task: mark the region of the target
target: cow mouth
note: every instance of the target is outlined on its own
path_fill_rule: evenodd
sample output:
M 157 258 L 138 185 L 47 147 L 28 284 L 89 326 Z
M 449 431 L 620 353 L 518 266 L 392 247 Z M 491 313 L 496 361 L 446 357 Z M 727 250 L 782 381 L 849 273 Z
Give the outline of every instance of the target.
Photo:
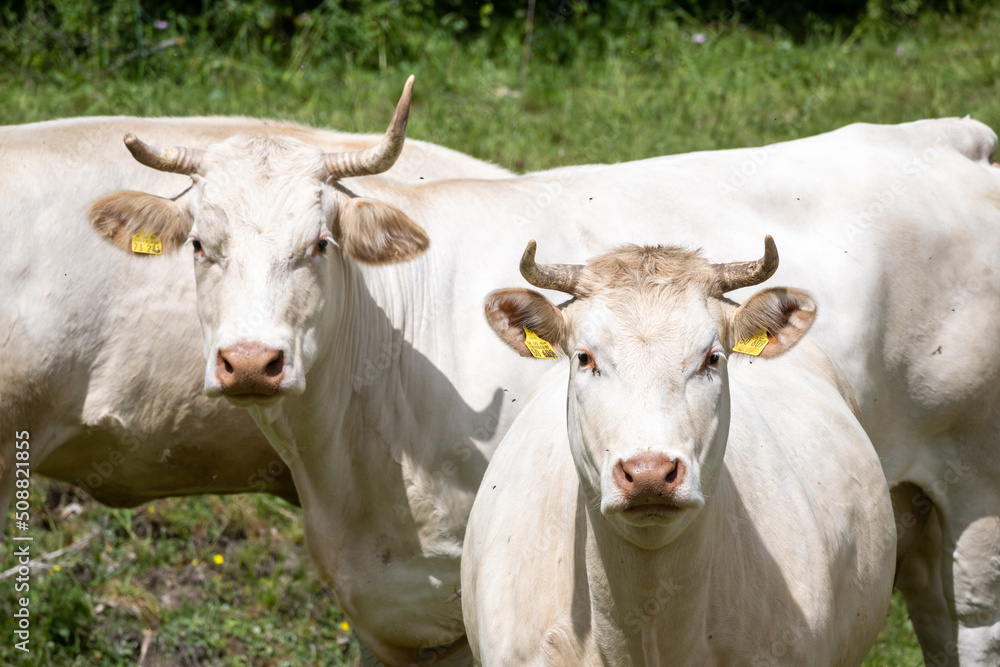
M 622 502 L 616 506 L 609 507 L 604 511 L 606 515 L 616 514 L 627 523 L 638 526 L 657 525 L 678 520 L 682 516 L 689 510 L 698 510 L 703 504 L 700 500 L 661 496 L 653 497 L 646 496 Z
M 665 519 L 673 519 L 683 512 L 688 508 L 675 504 L 667 502 L 661 503 L 648 503 L 631 505 L 622 509 L 621 514 L 625 517 L 632 521 L 656 518 Z

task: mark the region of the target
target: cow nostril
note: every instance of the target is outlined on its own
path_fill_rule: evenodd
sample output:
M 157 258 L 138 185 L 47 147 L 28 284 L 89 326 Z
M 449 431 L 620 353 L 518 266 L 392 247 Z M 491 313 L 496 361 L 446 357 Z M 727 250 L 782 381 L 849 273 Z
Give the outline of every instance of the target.
M 282 373 L 283 369 L 283 351 L 278 351 L 277 356 L 270 362 L 269 362 L 265 368 L 265 375 L 269 377 L 274 377 Z
M 229 361 L 227 360 L 223 357 L 222 359 L 226 373 L 231 374 L 233 373 L 233 368 Z
M 633 482 L 633 478 L 632 477 L 628 472 L 624 472 L 625 477 L 628 482 L 631 483 Z
M 676 480 L 678 471 L 676 466 L 666 475 L 665 480 L 668 483 L 672 483 Z

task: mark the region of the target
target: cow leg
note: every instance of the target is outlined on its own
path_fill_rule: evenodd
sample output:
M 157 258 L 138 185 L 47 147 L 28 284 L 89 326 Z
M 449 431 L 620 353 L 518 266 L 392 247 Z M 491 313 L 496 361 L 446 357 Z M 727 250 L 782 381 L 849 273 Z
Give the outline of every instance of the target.
M 1000 499 L 987 491 L 984 496 L 993 500 L 989 515 L 985 513 L 956 527 L 954 556 L 952 569 L 955 607 L 958 620 L 958 652 L 960 665 L 1000 665 L 1000 516 Z M 976 492 L 976 486 L 967 490 L 969 496 Z M 979 496 L 980 504 L 985 499 Z
M 957 665 L 954 656 L 949 657 L 948 646 L 955 654 L 954 627 L 942 577 L 942 530 L 936 511 L 932 510 L 924 528 L 917 539 L 911 541 L 909 550 L 899 562 L 896 575 L 896 587 L 903 593 L 910 619 L 922 649 L 926 665 L 936 667 Z
M 971 665 L 1000 666 L 1000 485 L 1000 461 L 997 456 L 999 445 L 996 434 L 1000 432 L 1000 417 L 995 412 L 989 426 L 975 436 L 963 438 L 958 452 L 966 452 L 967 461 L 963 467 L 959 456 L 949 466 L 954 474 L 944 473 L 941 480 L 947 484 L 943 502 L 935 501 L 948 511 L 942 513 L 943 552 L 953 555 L 948 562 L 942 562 L 942 576 L 951 577 L 951 601 L 957 628 L 957 644 L 958 662 L 964 667 Z
M 979 476 L 971 466 L 961 480 L 946 488 L 928 489 L 929 493 L 940 496 L 925 528 L 907 555 L 903 558 L 897 574 L 897 586 L 903 592 L 912 623 L 923 650 L 925 663 L 930 667 L 1000 665 L 1000 517 L 1000 498 L 990 484 L 988 475 Z
M 361 656 L 360 663 L 360 667 L 379 667 L 383 664 L 378 659 L 357 635 L 355 633 L 355 638 L 358 642 L 360 649 Z

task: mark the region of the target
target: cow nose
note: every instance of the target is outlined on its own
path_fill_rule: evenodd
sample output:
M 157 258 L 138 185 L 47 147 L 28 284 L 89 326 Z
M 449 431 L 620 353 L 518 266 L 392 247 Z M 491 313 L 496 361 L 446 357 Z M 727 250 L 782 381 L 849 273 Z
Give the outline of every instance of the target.
M 661 453 L 647 453 L 625 460 L 620 460 L 613 470 L 613 478 L 628 505 L 636 505 L 660 503 L 669 503 L 684 480 L 687 468 L 681 459 L 672 459 Z
M 279 392 L 284 373 L 284 354 L 282 350 L 271 348 L 259 343 L 234 345 L 217 351 L 216 376 L 224 395 L 237 396 L 241 395 L 272 396 Z

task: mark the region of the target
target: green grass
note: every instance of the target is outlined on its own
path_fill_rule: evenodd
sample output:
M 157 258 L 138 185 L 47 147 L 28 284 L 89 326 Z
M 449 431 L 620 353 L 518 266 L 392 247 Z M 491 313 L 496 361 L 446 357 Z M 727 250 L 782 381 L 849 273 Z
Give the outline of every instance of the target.
M 894 591 L 888 616 L 876 642 L 863 664 L 864 667 L 916 667 L 924 664 L 922 654 L 910 623 L 902 596 L 898 591 Z
M 361 68 L 325 41 L 321 30 L 301 31 L 281 58 L 250 40 L 224 50 L 209 33 L 192 31 L 183 44 L 132 56 L 118 67 L 120 56 L 96 49 L 85 60 L 33 65 L 37 53 L 0 67 L 0 122 L 11 124 L 77 115 L 116 114 L 157 115 L 236 114 L 284 119 L 349 131 L 380 132 L 387 123 L 406 75 L 418 75 L 409 135 L 446 145 L 521 172 L 587 162 L 613 162 L 671 153 L 763 144 L 825 132 L 855 121 L 894 123 L 930 117 L 969 115 L 1000 128 L 1000 55 L 995 36 L 1000 9 L 990 5 L 962 15 L 924 15 L 901 26 L 870 18 L 847 35 L 834 32 L 796 44 L 777 30 L 767 34 L 726 23 L 703 25 L 667 21 L 633 32 L 606 35 L 600 49 L 585 45 L 560 64 L 545 56 L 528 61 L 521 87 L 521 35 L 518 25 L 460 44 L 431 35 L 418 51 L 388 52 L 380 68 Z M 146 642 L 146 665 L 268 665 L 345 664 L 357 656 L 334 600 L 307 564 L 298 512 L 273 498 L 259 497 L 171 499 L 129 510 L 104 509 L 63 484 L 36 484 L 33 552 L 38 555 L 86 542 L 32 575 L 33 654 L 15 654 L 9 640 L 0 641 L 0 663 L 32 665 L 135 665 Z M 923 661 L 897 594 L 883 632 L 865 665 L 919 665 Z M 14 596 L 10 579 L 0 583 L 0 624 L 9 622 Z M 12 566 L 11 548 L 4 545 L 3 570 Z M 75 502 L 83 513 L 62 517 Z
M 332 593 L 319 582 L 306 558 L 299 511 L 277 499 L 263 496 L 207 497 L 162 500 L 134 509 L 110 509 L 93 502 L 65 483 L 36 482 L 30 530 L 16 534 L 32 536 L 31 551 L 36 558 L 67 548 L 61 555 L 42 559 L 45 565 L 30 574 L 31 654 L 18 653 L 9 641 L 15 598 L 13 578 L 0 583 L 0 604 L 4 641 L 0 642 L 0 664 L 37 665 L 135 665 L 146 642 L 146 665 L 278 665 L 347 664 L 358 655 Z M 6 542 L 4 568 L 12 567 L 13 543 Z
M 990 125 L 1000 125 L 1000 53 L 994 33 L 1000 21 L 1000 9 L 987 6 L 972 17 L 927 16 L 886 38 L 879 23 L 861 25 L 852 35 L 810 40 L 804 45 L 727 25 L 707 27 L 670 23 L 650 27 L 641 44 L 628 48 L 629 39 L 615 41 L 605 54 L 581 56 L 561 66 L 538 58 L 527 63 L 524 91 L 518 91 L 521 45 L 517 34 L 507 35 L 504 48 L 430 40 L 421 60 L 390 62 L 384 72 L 354 69 L 340 62 L 277 65 L 263 56 L 217 53 L 209 58 L 197 37 L 148 57 L 144 76 L 120 70 L 110 73 L 10 71 L 0 74 L 0 121 L 10 124 L 74 115 L 119 114 L 158 115 L 235 114 L 286 119 L 349 131 L 378 132 L 388 121 L 406 75 L 418 75 L 409 135 L 453 147 L 517 170 L 536 170 L 569 164 L 618 161 L 671 153 L 762 144 L 821 133 L 855 121 L 893 123 L 938 116 L 972 115 Z M 695 32 L 706 34 L 704 44 L 691 41 Z

